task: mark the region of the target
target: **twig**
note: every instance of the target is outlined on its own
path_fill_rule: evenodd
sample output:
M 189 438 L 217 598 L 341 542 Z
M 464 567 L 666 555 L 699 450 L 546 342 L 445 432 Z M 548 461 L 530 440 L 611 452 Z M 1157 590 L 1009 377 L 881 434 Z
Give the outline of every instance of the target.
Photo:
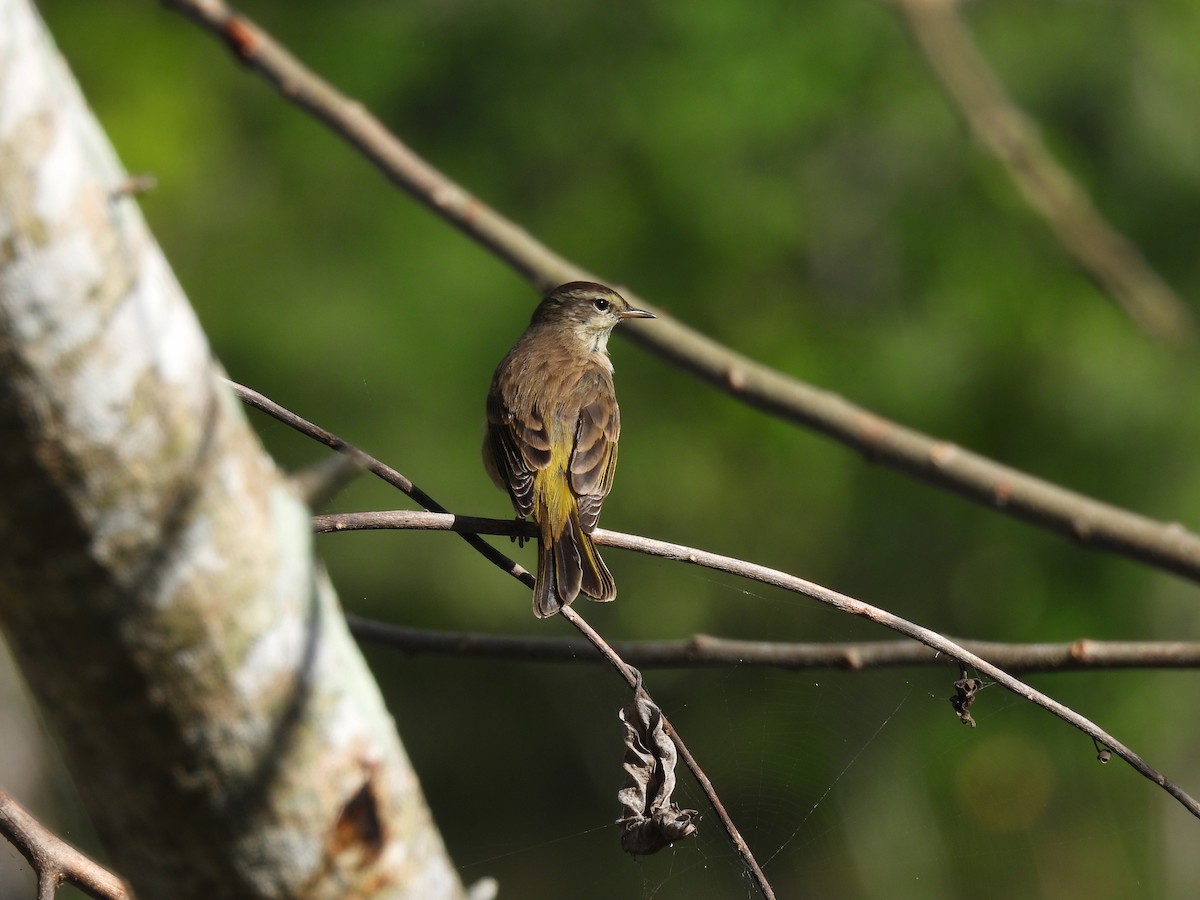
M 634 641 L 612 642 L 612 647 L 627 664 L 641 669 L 739 666 L 778 668 L 788 670 L 837 669 L 856 672 L 879 668 L 942 665 L 946 661 L 934 650 L 908 640 L 820 643 L 735 640 L 700 633 L 682 640 Z M 1200 642 L 1129 642 L 1080 639 L 1070 642 L 1025 644 L 949 638 L 964 649 L 986 659 L 1012 674 L 1019 673 L 1130 669 L 1200 669 Z M 410 655 L 434 655 L 507 660 L 591 663 L 599 662 L 584 641 L 548 637 L 514 636 L 414 628 L 348 614 L 350 629 L 358 640 L 380 644 Z
M 299 432 L 352 459 L 355 463 L 407 495 L 427 510 L 434 512 L 448 511 L 402 474 L 327 430 L 301 417 L 250 388 L 226 379 L 227 383 L 243 403 L 261 411 Z M 473 533 L 462 532 L 463 539 L 496 566 L 532 586 L 534 577 L 522 567 Z
M 307 435 L 344 454 L 350 455 L 366 469 L 399 489 L 427 509 L 436 510 L 423 515 L 440 515 L 447 519 L 455 519 L 431 497 L 400 473 L 328 431 L 287 410 L 259 393 L 229 380 L 228 383 L 242 401 L 266 413 L 303 434 Z M 675 746 L 706 795 L 724 829 L 765 898 L 775 900 L 773 889 L 703 770 L 690 752 L 680 735 L 672 727 L 664 714 L 665 727 Z M 604 640 L 577 612 L 567 607 L 563 617 L 580 631 L 632 688 L 637 684 L 636 676 Z M 495 565 L 532 589 L 534 582 L 533 575 L 483 541 L 476 532 L 464 530 L 458 533 Z M 518 526 L 514 519 L 508 524 Z M 518 523 L 526 528 L 529 523 Z
M 59 886 L 69 882 L 91 897 L 101 900 L 131 900 L 132 893 L 122 880 L 51 832 L 5 791 L 0 788 L 0 833 L 24 856 L 37 875 L 37 900 L 52 900 Z
M 1191 311 L 1147 263 L 1136 247 L 1110 224 L 1094 206 L 1086 191 L 1056 159 L 1044 144 L 1036 125 L 1012 100 L 974 42 L 959 10 L 959 0 L 895 0 L 911 33 L 949 100 L 958 110 L 984 148 L 997 159 L 1028 204 L 1048 225 L 1064 248 L 1144 333 L 1157 339 L 1182 345 L 1195 338 L 1195 321 Z
M 325 506 L 344 489 L 361 475 L 364 470 L 362 462 L 351 455 L 338 453 L 334 455 L 324 457 L 315 463 L 292 473 L 290 479 L 292 486 L 303 501 L 310 509 L 319 509 Z
M 1016 694 L 1037 705 L 1110 748 L 1142 775 L 1164 789 L 1196 817 L 1200 819 L 1200 803 L 1134 752 L 1089 720 L 945 637 L 882 609 L 817 584 L 771 568 L 698 549 L 597 528 L 592 537 L 597 544 L 626 549 L 729 573 L 809 597 L 843 612 L 867 619 L 920 642 L 933 650 L 976 670 Z M 314 519 L 315 530 L 326 533 L 382 528 L 390 518 L 397 528 L 456 531 L 476 527 L 494 534 L 515 533 L 518 524 L 508 520 L 483 520 L 453 515 L 399 511 L 319 516 Z
M 623 335 L 671 363 L 752 406 L 781 419 L 816 430 L 878 462 L 992 508 L 1066 536 L 1092 548 L 1112 552 L 1200 582 L 1200 537 L 1180 524 L 1159 522 L 1065 489 L 881 417 L 842 398 L 760 364 L 694 331 L 629 291 L 622 290 L 634 305 L 654 311 L 660 316 L 653 329 L 628 328 Z M 263 75 L 286 98 L 317 117 L 414 198 L 506 262 L 540 289 L 578 278 L 601 280 L 559 255 L 436 170 L 391 133 L 360 104 L 349 99 L 295 59 L 270 36 L 219 0 L 162 0 L 228 43 L 240 60 Z

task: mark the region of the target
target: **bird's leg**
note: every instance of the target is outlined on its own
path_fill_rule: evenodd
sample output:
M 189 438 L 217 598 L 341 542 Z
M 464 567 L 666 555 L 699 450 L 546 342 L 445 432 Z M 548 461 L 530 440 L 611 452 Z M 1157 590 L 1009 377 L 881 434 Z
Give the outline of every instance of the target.
M 523 548 L 524 544 L 529 539 L 526 535 L 518 533 L 510 536 L 510 540 L 516 542 L 519 548 Z M 523 523 L 526 521 L 525 517 L 518 516 L 514 519 L 519 523 Z

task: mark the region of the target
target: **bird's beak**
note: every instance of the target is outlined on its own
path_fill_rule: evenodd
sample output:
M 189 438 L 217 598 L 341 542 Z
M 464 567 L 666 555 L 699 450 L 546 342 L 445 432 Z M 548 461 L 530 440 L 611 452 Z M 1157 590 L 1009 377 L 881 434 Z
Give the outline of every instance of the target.
M 656 315 L 644 310 L 634 308 L 630 308 L 619 313 L 620 319 L 641 318 L 647 318 L 651 319 L 656 318 Z

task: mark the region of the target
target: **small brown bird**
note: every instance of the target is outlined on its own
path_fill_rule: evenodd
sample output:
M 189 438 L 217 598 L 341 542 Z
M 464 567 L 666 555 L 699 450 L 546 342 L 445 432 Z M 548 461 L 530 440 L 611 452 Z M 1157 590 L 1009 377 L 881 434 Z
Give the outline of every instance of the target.
M 592 282 L 570 282 L 551 290 L 537 307 L 526 331 L 496 369 L 487 400 L 487 432 L 483 446 L 484 465 L 494 483 L 508 493 L 519 518 L 533 516 L 539 528 L 539 556 L 532 606 L 537 617 L 549 617 L 571 603 L 581 591 L 595 601 L 609 601 L 615 598 L 615 583 L 591 539 L 604 499 L 613 485 L 621 423 L 606 344 L 613 328 L 625 318 L 654 318 L 652 313 L 632 308 L 616 291 Z

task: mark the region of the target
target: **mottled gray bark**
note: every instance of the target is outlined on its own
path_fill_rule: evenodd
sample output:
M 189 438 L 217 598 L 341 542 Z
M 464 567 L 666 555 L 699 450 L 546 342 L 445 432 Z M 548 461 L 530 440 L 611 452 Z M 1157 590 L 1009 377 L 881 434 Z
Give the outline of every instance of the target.
M 308 513 L 264 452 L 222 379 L 194 315 L 131 198 L 110 195 L 125 176 L 28 0 L 0 0 L 0 626 L 64 753 L 114 866 L 143 897 L 461 897 L 461 890 L 379 693 L 348 633 L 332 590 L 313 561 Z

